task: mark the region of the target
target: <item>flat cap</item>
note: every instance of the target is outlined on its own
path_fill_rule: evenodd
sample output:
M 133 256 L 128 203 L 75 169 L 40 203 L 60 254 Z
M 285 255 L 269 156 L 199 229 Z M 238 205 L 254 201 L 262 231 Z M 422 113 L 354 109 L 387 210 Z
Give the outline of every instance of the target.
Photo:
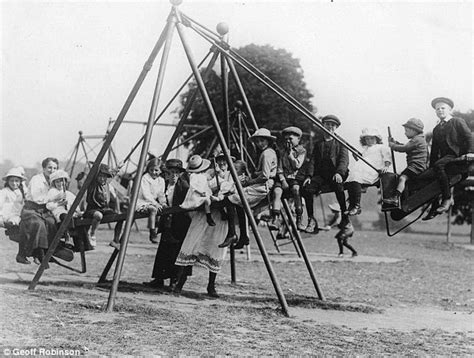
M 291 127 L 284 128 L 282 131 L 283 135 L 288 134 L 294 134 L 300 137 L 301 137 L 303 133 L 301 129 L 295 126 L 289 126 Z
M 327 115 L 323 117 L 322 120 L 323 124 L 325 122 L 332 122 L 339 126 L 341 125 L 341 122 L 337 116 L 333 115 Z
M 431 105 L 434 109 L 435 107 L 435 105 L 440 102 L 447 104 L 452 108 L 454 107 L 454 103 L 451 99 L 444 97 L 436 97 L 438 98 L 434 98 L 431 102 Z
M 416 130 L 421 133 L 423 132 L 424 126 L 423 122 L 419 119 L 415 118 L 410 118 L 406 123 L 402 125 L 402 126 Z

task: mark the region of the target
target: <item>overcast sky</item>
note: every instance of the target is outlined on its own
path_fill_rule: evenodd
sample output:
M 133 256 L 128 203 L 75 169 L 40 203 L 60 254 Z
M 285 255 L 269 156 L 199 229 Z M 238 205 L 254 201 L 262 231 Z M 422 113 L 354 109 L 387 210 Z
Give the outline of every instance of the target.
M 321 115 L 332 113 L 338 115 L 343 123 L 338 132 L 356 146 L 362 127 L 375 126 L 384 134 L 388 124 L 398 140 L 405 140 L 401 124 L 411 117 L 421 118 L 429 131 L 437 122 L 430 104 L 431 98 L 446 95 L 454 100 L 456 109 L 464 111 L 473 108 L 473 6 L 471 1 L 457 2 L 387 2 L 367 3 L 358 2 L 278 1 L 184 1 L 179 10 L 212 29 L 223 20 L 230 25 L 230 45 L 238 47 L 253 43 L 286 49 L 300 59 L 308 87 L 314 96 L 313 103 Z M 105 133 L 109 118 L 116 118 L 144 63 L 163 28 L 171 6 L 168 1 L 75 1 L 1 1 L 2 29 L 0 160 L 11 159 L 16 165 L 33 166 L 47 156 L 68 158 L 77 140 L 77 131 L 82 130 L 87 136 Z M 178 38 L 175 34 L 160 104 L 164 105 L 191 72 Z M 126 119 L 145 122 L 149 113 L 158 64 L 157 60 Z M 123 158 L 145 129 L 141 125 L 124 124 L 113 143 L 119 159 Z M 171 132 L 170 128 L 157 128 L 151 147 L 162 151 Z M 191 34 L 190 39 L 196 59 L 200 60 L 209 49 L 208 43 Z M 177 116 L 171 112 L 163 120 L 169 122 Z M 90 147 L 99 141 L 90 139 Z

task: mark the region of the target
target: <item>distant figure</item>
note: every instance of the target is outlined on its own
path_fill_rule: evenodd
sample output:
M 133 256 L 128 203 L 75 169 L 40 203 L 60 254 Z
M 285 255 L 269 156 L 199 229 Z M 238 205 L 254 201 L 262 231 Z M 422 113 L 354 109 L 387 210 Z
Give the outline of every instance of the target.
M 334 227 L 338 226 L 341 220 L 341 211 L 338 203 L 332 203 L 328 205 L 328 206 L 331 211 L 332 215 L 329 219 L 326 226 L 322 227 L 321 230 L 329 231 L 330 230 Z

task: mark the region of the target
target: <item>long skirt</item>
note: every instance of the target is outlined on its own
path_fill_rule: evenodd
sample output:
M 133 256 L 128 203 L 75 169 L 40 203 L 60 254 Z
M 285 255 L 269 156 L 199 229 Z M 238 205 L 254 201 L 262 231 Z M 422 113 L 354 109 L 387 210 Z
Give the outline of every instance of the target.
M 24 208 L 21 215 L 20 230 L 20 252 L 27 257 L 33 255 L 35 249 L 48 249 L 50 243 L 53 239 L 57 230 L 54 217 L 47 209 L 43 208 L 36 209 L 36 210 Z
M 220 271 L 225 255 L 226 249 L 217 246 L 223 242 L 226 236 L 228 227 L 228 222 L 221 219 L 221 214 L 219 210 L 212 209 L 211 213 L 217 226 L 208 226 L 206 219 L 206 214 L 202 211 L 195 211 L 191 213 L 192 221 L 178 256 L 175 264 L 179 266 L 189 266 L 198 265 L 207 268 L 210 272 L 217 273 Z

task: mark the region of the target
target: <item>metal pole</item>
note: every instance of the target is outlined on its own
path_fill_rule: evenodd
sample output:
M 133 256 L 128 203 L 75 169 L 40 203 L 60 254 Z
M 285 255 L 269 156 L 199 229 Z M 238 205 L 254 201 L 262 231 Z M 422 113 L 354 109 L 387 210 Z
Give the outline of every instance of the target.
M 181 117 L 180 121 L 176 127 L 174 132 L 170 139 L 166 148 L 161 158 L 164 162 L 166 160 L 174 144 L 177 139 L 181 134 L 184 125 L 186 120 L 190 113 L 195 100 L 199 91 L 197 88 L 189 94 L 184 107 Z M 215 51 L 210 61 L 203 74 L 204 81 L 208 81 L 207 80 L 217 59 L 219 55 L 219 51 Z
M 61 238 L 69 224 L 76 209 L 95 176 L 98 170 L 99 165 L 106 153 L 122 122 L 148 73 L 151 68 L 154 61 L 166 38 L 166 31 L 163 31 L 153 49 L 142 70 L 117 118 L 117 120 L 111 130 L 109 135 L 103 145 L 83 185 L 79 191 L 65 218 L 62 222 L 56 234 L 50 244 L 50 246 L 38 270 L 28 288 L 30 290 L 34 290 L 57 246 Z
M 298 101 L 288 94 L 279 86 L 272 81 L 266 76 L 256 73 L 258 70 L 253 65 L 244 63 L 238 59 L 234 51 L 233 52 L 230 48 L 226 55 L 242 67 L 254 77 L 286 102 L 297 111 L 308 119 L 325 133 L 327 134 L 339 142 L 357 156 L 361 160 L 374 170 L 378 170 L 368 161 L 363 157 L 359 150 L 358 150 L 344 140 L 344 139 L 337 135 L 328 131 L 316 117 L 307 109 L 301 105 Z M 225 51 L 227 50 L 222 44 L 205 34 L 201 31 L 192 26 L 190 27 L 201 36 L 220 50 Z
M 225 126 L 225 138 L 227 146 L 230 148 L 231 139 L 230 138 L 230 131 L 231 131 L 229 118 L 229 114 L 228 75 L 225 57 L 223 53 L 220 53 L 221 79 L 222 94 L 223 106 L 223 122 Z M 236 275 L 235 254 L 235 250 L 232 244 L 230 247 L 230 261 L 231 281 L 232 285 L 236 283 Z M 226 43 L 226 36 L 228 28 L 219 27 L 218 24 L 218 30 L 221 36 L 221 40 Z
M 283 207 L 287 215 L 288 220 L 292 228 L 299 246 L 302 255 L 309 273 L 314 286 L 318 295 L 319 299 L 324 301 L 325 298 L 320 288 L 316 278 L 312 264 L 310 260 L 307 255 L 307 253 L 300 235 L 293 217 L 292 217 L 290 208 L 286 199 L 282 198 Z
M 127 214 L 124 231 L 121 240 L 121 245 L 111 288 L 109 295 L 106 311 L 112 313 L 114 305 L 124 261 L 131 229 L 134 219 L 134 215 L 140 187 L 142 176 L 154 126 L 154 122 L 165 73 L 166 66 L 170 51 L 174 27 L 176 19 L 175 15 L 168 17 L 166 40 L 162 56 L 155 88 L 146 129 L 137 170 L 137 174 L 134 181 L 129 206 L 127 210 Z M 175 6 L 171 12 L 175 13 Z
M 204 84 L 203 80 L 192 56 L 190 48 L 186 39 L 182 24 L 178 22 L 176 26 L 189 62 L 192 68 L 199 89 L 202 97 L 213 123 L 217 135 L 222 148 L 232 176 L 244 208 L 251 225 L 263 259 L 271 279 L 281 305 L 283 313 L 287 316 L 289 316 L 287 302 L 272 266 L 265 248 L 256 223 L 253 217 L 251 209 L 244 195 L 243 189 L 234 166 L 220 126 Z
M 393 171 L 396 175 L 397 171 L 396 170 L 395 155 L 394 151 L 391 147 L 391 153 L 392 163 Z M 388 132 L 389 142 L 392 137 L 391 133 L 391 129 L 389 125 L 387 128 L 388 130 Z
M 79 138 L 78 141 L 76 145 L 74 156 L 74 160 L 73 158 L 70 174 L 71 179 L 72 178 L 74 169 L 75 167 L 76 162 L 78 153 L 79 151 L 80 142 L 82 137 L 82 133 L 80 130 L 79 134 Z
M 158 121 L 162 116 L 168 109 L 175 99 L 187 84 L 190 80 L 192 77 L 192 73 L 185 81 L 170 100 L 160 113 L 155 120 L 154 125 L 156 125 Z M 144 136 L 142 136 L 122 162 L 126 162 L 129 159 L 140 144 L 141 142 L 144 138 Z M 199 66 L 201 66 L 205 61 L 208 57 L 210 55 L 211 51 L 209 51 L 209 52 L 200 63 Z M 143 124 L 146 125 L 146 122 Z
M 232 60 L 229 58 L 227 58 L 227 61 L 234 80 L 236 84 L 241 96 L 246 109 L 249 114 L 254 130 L 258 129 L 258 125 L 256 121 L 255 117 L 251 108 L 249 102 L 242 85 L 234 64 Z

